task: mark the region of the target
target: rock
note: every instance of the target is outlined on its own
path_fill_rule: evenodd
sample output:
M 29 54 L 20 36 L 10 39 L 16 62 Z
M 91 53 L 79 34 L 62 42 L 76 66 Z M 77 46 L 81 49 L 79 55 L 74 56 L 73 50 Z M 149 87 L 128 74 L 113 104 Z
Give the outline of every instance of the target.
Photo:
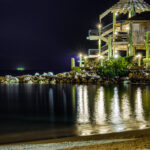
M 49 75 L 48 74 L 44 72 L 42 75 L 45 76 Z
M 50 84 L 56 84 L 56 80 L 54 79 L 53 78 L 50 82 Z
M 24 77 L 23 82 L 25 83 L 29 83 L 27 82 L 32 81 L 32 76 L 30 75 L 28 75 Z
M 48 72 L 47 76 L 48 75 L 49 76 L 53 76 L 54 75 L 53 72 Z
M 19 79 L 17 77 L 13 77 L 9 75 L 5 76 L 1 81 L 1 83 L 6 84 L 12 84 L 19 83 Z
M 25 83 L 29 84 L 33 84 L 33 81 L 31 80 L 29 80 Z
M 10 78 L 9 82 L 10 84 L 19 83 L 19 79 L 17 77 L 13 77 L 11 78 Z
M 39 73 L 35 73 L 35 76 L 39 76 L 40 74 Z
M 41 80 L 40 79 L 39 84 L 45 84 L 45 82 Z
M 86 78 L 83 78 L 81 79 L 82 83 L 87 83 L 88 82 Z

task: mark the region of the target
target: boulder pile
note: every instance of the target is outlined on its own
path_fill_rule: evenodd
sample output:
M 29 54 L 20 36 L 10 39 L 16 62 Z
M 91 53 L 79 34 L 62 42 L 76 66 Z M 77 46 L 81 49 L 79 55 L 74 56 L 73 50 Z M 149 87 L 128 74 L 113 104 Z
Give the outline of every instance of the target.
M 16 84 L 20 83 L 27 84 L 53 84 L 57 83 L 59 84 L 64 83 L 68 83 L 87 84 L 91 84 L 89 83 L 96 84 L 110 84 L 127 83 L 125 84 L 132 83 L 150 83 L 150 72 L 149 72 L 142 70 L 135 70 L 133 71 L 131 70 L 128 75 L 127 77 L 121 77 L 117 76 L 114 78 L 106 78 L 97 74 L 96 71 L 84 71 L 81 73 L 72 71 L 63 73 L 59 73 L 55 75 L 54 74 L 50 72 L 48 73 L 44 73 L 40 75 L 39 73 L 35 73 L 35 75 L 25 75 L 14 77 L 10 75 L 7 75 L 3 77 L 0 77 L 0 83 L 3 84 Z

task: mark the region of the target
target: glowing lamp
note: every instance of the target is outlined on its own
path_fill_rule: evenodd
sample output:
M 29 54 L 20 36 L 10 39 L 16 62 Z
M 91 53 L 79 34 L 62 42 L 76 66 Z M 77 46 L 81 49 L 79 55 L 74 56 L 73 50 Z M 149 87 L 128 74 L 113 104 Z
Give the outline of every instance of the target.
M 98 29 L 102 28 L 102 24 L 98 24 L 97 27 Z
M 116 58 L 120 57 L 116 54 L 114 57 L 115 58 Z

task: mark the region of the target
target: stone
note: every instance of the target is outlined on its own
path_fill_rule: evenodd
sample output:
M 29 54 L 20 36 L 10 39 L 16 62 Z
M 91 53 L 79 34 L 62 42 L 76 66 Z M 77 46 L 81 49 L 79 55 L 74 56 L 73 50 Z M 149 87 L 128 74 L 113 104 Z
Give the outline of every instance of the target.
M 53 76 L 54 75 L 53 72 L 48 72 L 47 76 L 48 75 L 49 76 Z
M 35 73 L 35 76 L 39 76 L 40 74 L 39 73 Z

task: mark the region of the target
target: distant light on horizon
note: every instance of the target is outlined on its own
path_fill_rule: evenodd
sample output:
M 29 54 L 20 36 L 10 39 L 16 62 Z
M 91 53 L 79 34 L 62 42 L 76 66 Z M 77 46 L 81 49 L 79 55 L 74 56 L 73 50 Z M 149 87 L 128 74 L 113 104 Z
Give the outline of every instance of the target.
M 26 69 L 22 67 L 18 67 L 17 70 L 18 71 L 24 71 Z

